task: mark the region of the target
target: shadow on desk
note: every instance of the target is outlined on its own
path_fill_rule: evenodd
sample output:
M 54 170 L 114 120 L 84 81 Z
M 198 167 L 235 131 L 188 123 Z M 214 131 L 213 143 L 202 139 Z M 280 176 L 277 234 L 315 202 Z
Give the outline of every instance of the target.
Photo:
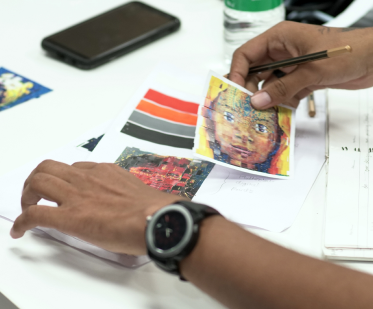
M 185 305 L 189 303 L 191 306 L 195 305 L 196 300 L 207 297 L 191 284 L 180 281 L 178 277 L 167 274 L 158 269 L 152 262 L 138 268 L 127 268 L 117 263 L 100 258 L 86 252 L 71 247 L 52 238 L 48 235 L 43 233 L 39 234 L 31 233 L 30 234 L 34 241 L 40 244 L 47 249 L 42 251 L 32 246 L 15 246 L 10 249 L 15 259 L 19 259 L 24 263 L 30 264 L 37 267 L 37 271 L 44 276 L 58 276 L 55 272 L 56 269 L 62 270 L 63 276 L 68 280 L 73 280 L 74 275 L 68 273 L 81 273 L 85 277 L 90 277 L 92 282 L 107 283 L 109 288 L 112 285 L 141 294 L 147 299 L 151 299 L 151 308 L 164 308 L 162 298 L 177 298 Z M 220 308 L 217 302 L 215 307 Z
M 0 308 L 3 309 L 20 309 L 17 307 L 11 302 L 2 294 L 0 292 Z

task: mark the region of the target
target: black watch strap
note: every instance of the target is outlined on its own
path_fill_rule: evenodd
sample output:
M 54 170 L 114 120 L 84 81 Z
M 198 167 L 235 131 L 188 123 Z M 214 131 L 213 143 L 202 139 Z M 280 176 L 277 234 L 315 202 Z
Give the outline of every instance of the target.
M 221 215 L 218 211 L 213 208 L 203 204 L 200 204 L 188 201 L 179 201 L 174 204 L 178 204 L 186 206 L 191 213 L 191 214 L 195 216 L 196 223 L 197 223 L 203 219 L 208 217 L 212 215 Z
M 165 271 L 179 276 L 181 280 L 185 281 L 185 280 L 180 273 L 179 268 L 179 262 L 191 253 L 197 243 L 199 235 L 199 223 L 204 219 L 210 216 L 215 215 L 221 215 L 218 211 L 206 205 L 187 201 L 180 201 L 175 203 L 183 206 L 187 208 L 193 219 L 194 223 L 197 227 L 193 234 L 193 235 L 188 244 L 183 251 L 176 256 L 168 258 L 163 259 L 159 257 L 154 255 L 148 250 L 148 254 L 151 259 L 156 263 L 156 265 Z

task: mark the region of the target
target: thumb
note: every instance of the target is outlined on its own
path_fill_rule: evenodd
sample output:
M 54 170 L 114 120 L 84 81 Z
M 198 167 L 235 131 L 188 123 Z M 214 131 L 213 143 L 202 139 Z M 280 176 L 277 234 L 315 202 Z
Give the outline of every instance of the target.
M 292 100 L 294 96 L 304 89 L 313 84 L 313 82 L 315 79 L 315 74 L 310 74 L 310 70 L 299 67 L 297 69 L 290 73 L 280 78 L 274 78 L 269 82 L 264 84 L 262 89 L 254 94 L 251 98 L 251 102 L 254 107 L 258 109 L 266 109 Z

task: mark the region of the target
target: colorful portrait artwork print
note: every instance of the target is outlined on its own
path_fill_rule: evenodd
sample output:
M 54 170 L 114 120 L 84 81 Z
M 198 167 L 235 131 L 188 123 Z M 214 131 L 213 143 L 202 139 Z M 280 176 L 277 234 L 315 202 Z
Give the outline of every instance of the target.
M 250 95 L 217 77 L 211 76 L 207 93 L 204 103 L 200 108 L 197 133 L 198 136 L 195 141 L 195 153 L 222 163 L 259 173 L 288 177 L 290 173 L 290 147 L 292 110 L 284 107 L 279 106 L 265 110 L 257 110 L 252 107 Z
M 192 199 L 195 195 L 211 171 L 215 164 L 208 161 L 204 161 L 196 159 L 183 158 L 172 156 L 162 156 L 149 152 L 141 151 L 139 148 L 127 147 L 115 162 L 119 166 L 125 169 L 148 185 L 161 191 L 185 197 Z
M 42 95 L 51 91 L 52 90 L 45 87 L 26 78 L 8 70 L 4 68 L 0 67 L 0 111 L 10 108 L 14 106 L 25 102 L 33 98 L 37 98 Z

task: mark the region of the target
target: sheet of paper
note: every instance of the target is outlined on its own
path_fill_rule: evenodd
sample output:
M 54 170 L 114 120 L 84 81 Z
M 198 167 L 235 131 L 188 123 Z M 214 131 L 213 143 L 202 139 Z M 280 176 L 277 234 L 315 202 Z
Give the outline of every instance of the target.
M 93 161 L 114 163 L 127 170 L 148 185 L 162 191 L 184 197 L 193 198 L 211 171 L 215 164 L 193 157 L 192 151 L 200 96 L 195 94 L 199 91 L 201 79 L 197 76 L 186 73 L 182 74 L 174 68 L 167 65 L 160 65 L 149 77 L 140 88 L 117 118 L 89 159 Z
M 91 151 L 98 142 L 100 138 L 109 126 L 110 122 L 107 122 L 88 132 L 71 143 L 55 151 L 33 161 L 28 163 L 21 167 L 7 174 L 3 175 L 0 179 L 0 218 L 13 221 L 22 213 L 20 202 L 22 190 L 24 182 L 33 169 L 41 162 L 47 159 L 51 159 L 69 164 L 79 161 L 86 161 Z M 128 267 L 135 267 L 143 264 L 149 261 L 148 256 L 142 256 L 138 257 L 110 252 L 74 237 L 62 233 L 53 229 L 39 227 L 35 229 L 38 232 L 42 231 L 48 234 L 54 238 L 71 246 L 91 253 L 102 258 L 114 261 Z M 42 199 L 39 204 L 54 206 L 54 204 Z
M 296 120 L 297 132 L 294 139 L 295 161 L 295 173 L 294 178 L 287 180 L 274 179 L 245 173 L 221 166 L 215 166 L 194 196 L 193 200 L 213 206 L 234 222 L 280 232 L 289 227 L 295 219 L 325 160 L 325 92 L 316 92 L 315 97 L 317 105 L 317 115 L 314 119 L 308 117 L 306 103 L 302 102 L 297 112 Z M 201 102 L 205 78 L 181 71 L 173 67 L 162 64 L 153 72 L 119 115 L 89 158 L 91 161 L 115 163 L 126 148 L 136 148 L 136 152 L 148 152 L 162 156 L 173 156 L 187 158 L 193 158 L 192 147 L 188 140 L 180 145 L 186 148 L 175 147 L 173 136 L 189 138 L 196 124 L 196 108 L 197 102 Z M 186 104 L 191 110 L 184 112 L 195 117 L 188 130 L 176 131 L 163 124 L 159 127 L 152 121 L 154 117 L 158 117 L 160 121 L 165 121 L 164 114 L 155 115 L 154 109 L 145 110 L 146 106 L 138 106 L 143 101 L 147 101 L 161 107 L 174 110 L 171 104 L 164 101 L 156 102 L 157 98 L 149 99 L 149 89 L 168 96 L 188 103 L 195 102 L 194 105 Z M 136 125 L 140 133 L 131 131 L 128 135 L 126 129 Z M 142 129 L 146 129 L 147 134 L 140 134 Z M 169 135 L 165 140 L 162 134 Z M 154 136 L 161 137 L 154 140 Z M 159 136 L 154 132 L 162 133 Z
M 194 157 L 192 151 L 199 104 L 201 97 L 204 82 L 204 78 L 180 70 L 167 64 L 161 63 L 147 78 L 115 120 L 89 158 L 92 161 L 114 163 L 126 147 L 135 147 L 143 151 L 148 151 L 160 155 L 169 155 L 190 158 Z
M 372 163 L 373 153 L 373 88 L 364 90 L 350 91 L 331 90 L 329 94 L 329 144 L 330 142 L 326 216 L 325 227 L 325 247 L 352 248 L 373 248 L 373 167 Z
M 275 232 L 281 232 L 292 225 L 316 178 L 325 161 L 325 91 L 317 91 L 315 95 L 317 113 L 315 118 L 309 118 L 306 101 L 302 101 L 297 110 L 296 121 L 297 130 L 295 136 L 294 153 L 295 161 L 295 177 L 288 180 L 275 179 L 244 173 L 219 166 L 215 167 L 195 197 L 194 201 L 206 203 L 215 207 L 229 219 L 243 225 L 262 228 Z
M 279 106 L 265 110 L 255 110 L 251 104 L 252 92 L 211 71 L 207 77 L 204 90 L 204 100 L 200 103 L 193 151 L 196 156 L 223 166 L 252 174 L 281 179 L 288 179 L 293 175 L 295 120 L 295 110 L 289 107 Z

